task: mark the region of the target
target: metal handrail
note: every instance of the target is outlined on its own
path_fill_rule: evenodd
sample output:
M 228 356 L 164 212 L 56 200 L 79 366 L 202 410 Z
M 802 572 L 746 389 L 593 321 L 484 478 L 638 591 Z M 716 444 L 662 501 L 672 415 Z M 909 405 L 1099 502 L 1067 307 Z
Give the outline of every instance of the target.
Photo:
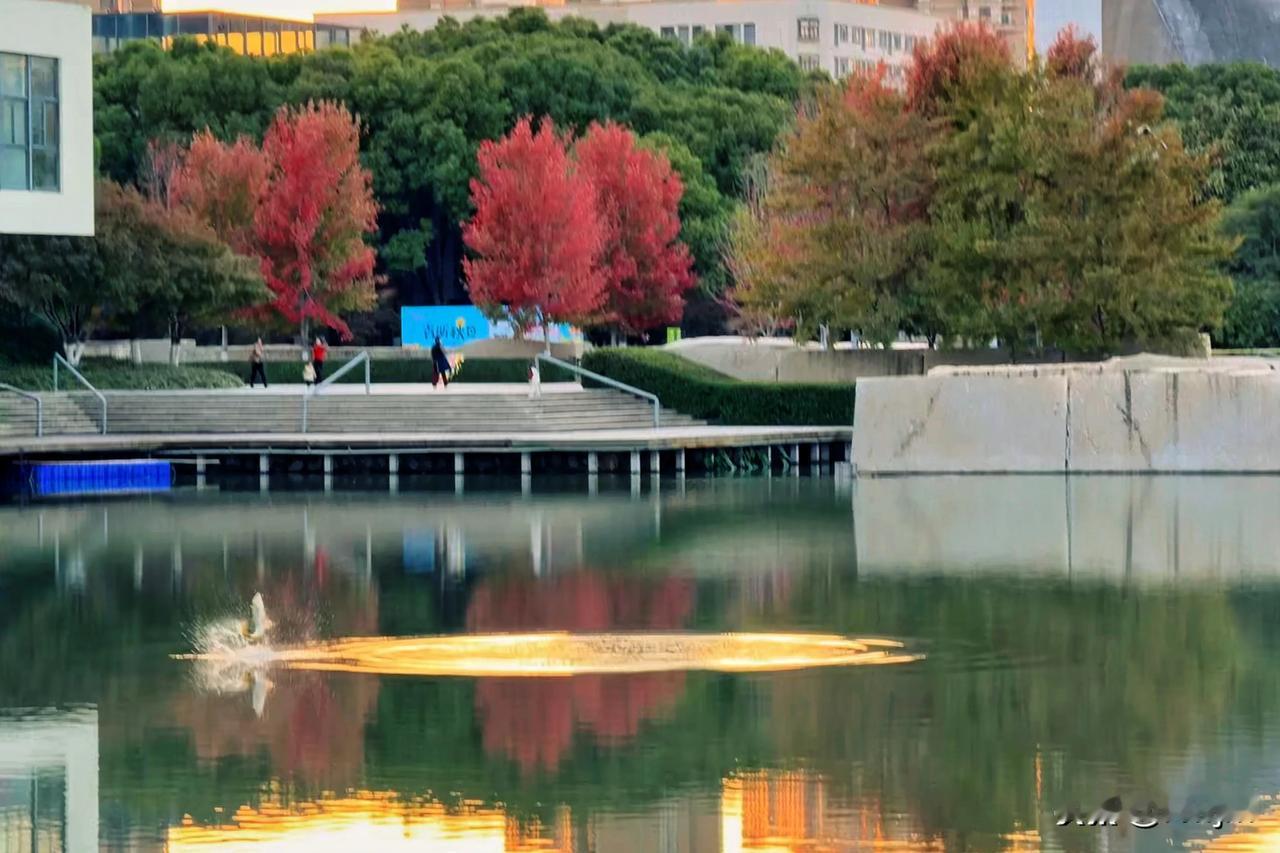
M 655 429 L 660 426 L 660 415 L 661 405 L 658 397 L 651 393 L 586 369 L 572 363 L 555 358 L 546 353 L 540 353 L 535 356 L 536 361 L 544 361 L 551 364 L 576 374 L 615 388 L 651 402 L 653 406 L 653 420 Z
M 55 353 L 53 359 L 53 388 L 57 393 L 59 382 L 59 367 L 60 363 L 82 384 L 93 394 L 97 397 L 102 407 L 101 434 L 107 435 L 107 401 L 104 395 L 95 387 L 74 367 L 60 354 Z
M 371 370 L 370 357 L 367 350 L 363 350 L 313 388 L 304 393 L 302 408 L 302 433 L 308 432 L 309 413 L 309 400 L 362 362 L 365 367 L 365 395 L 371 394 Z
M 34 401 L 36 406 L 36 437 L 42 437 L 43 433 L 43 406 L 42 399 L 36 394 L 28 392 L 5 383 L 0 383 L 0 391 L 8 391 L 23 397 Z

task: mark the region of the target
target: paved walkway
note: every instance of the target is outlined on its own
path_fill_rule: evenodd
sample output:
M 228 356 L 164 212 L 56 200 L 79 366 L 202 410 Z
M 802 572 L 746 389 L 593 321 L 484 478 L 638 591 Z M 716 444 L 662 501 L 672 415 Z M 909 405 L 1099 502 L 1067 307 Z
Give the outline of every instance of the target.
M 609 429 L 556 432 L 464 433 L 292 433 L 226 434 L 84 435 L 64 435 L 41 438 L 24 437 L 0 440 L 0 457 L 34 454 L 131 452 L 189 454 L 200 451 L 304 453 L 311 452 L 344 452 L 373 454 L 389 452 L 428 452 L 597 451 L 614 452 L 664 449 L 809 444 L 820 442 L 850 442 L 852 427 L 795 427 L 689 426 L 651 429 Z
M 370 386 L 372 395 L 430 395 L 442 397 L 464 395 L 528 395 L 529 387 L 527 383 L 456 383 L 446 387 L 434 387 L 428 383 L 389 383 L 375 382 Z M 309 388 L 302 384 L 273 384 L 268 388 L 243 386 L 236 388 L 161 390 L 102 389 L 104 394 L 131 394 L 197 395 L 224 394 L 228 395 L 253 394 L 262 395 L 273 394 L 302 396 Z M 336 383 L 322 389 L 319 396 L 365 395 L 365 386 L 361 383 Z M 581 384 L 569 382 L 544 382 L 541 387 L 544 395 L 583 392 Z M 72 387 L 72 391 L 84 390 Z

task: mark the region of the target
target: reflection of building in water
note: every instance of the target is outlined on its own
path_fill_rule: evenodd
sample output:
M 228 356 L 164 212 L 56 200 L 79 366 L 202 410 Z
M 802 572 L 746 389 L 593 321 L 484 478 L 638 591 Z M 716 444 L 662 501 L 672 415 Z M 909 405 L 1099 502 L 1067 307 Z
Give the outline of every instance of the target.
M 98 849 L 98 723 L 96 710 L 82 709 L 62 712 L 41 712 L 0 718 L 0 849 L 8 853 L 89 853 Z

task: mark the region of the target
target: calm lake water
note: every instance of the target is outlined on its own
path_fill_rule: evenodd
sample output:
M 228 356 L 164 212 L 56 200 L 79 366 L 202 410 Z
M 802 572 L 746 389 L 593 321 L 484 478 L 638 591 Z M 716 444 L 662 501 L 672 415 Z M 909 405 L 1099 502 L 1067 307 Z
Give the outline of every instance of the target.
M 1274 849 L 1280 838 L 1280 478 L 696 479 L 587 490 L 586 483 L 483 490 L 402 486 L 400 493 L 204 492 L 105 502 L 0 507 L 0 850 L 491 851 L 701 851 Z M 341 638 L 548 632 L 678 635 L 815 633 L 900 640 L 917 659 L 888 664 L 725 672 L 676 665 L 645 672 L 523 673 L 531 645 L 506 650 L 513 668 L 456 675 L 299 670 L 257 661 L 218 670 L 170 655 L 191 652 L 212 627 L 245 618 L 258 591 L 272 620 L 272 648 Z M 1116 828 L 1056 824 L 1066 808 L 1086 816 L 1113 795 L 1123 804 Z M 1151 803 L 1173 813 L 1152 829 L 1135 828 L 1128 810 Z M 1220 804 L 1228 822 L 1218 830 L 1197 816 Z

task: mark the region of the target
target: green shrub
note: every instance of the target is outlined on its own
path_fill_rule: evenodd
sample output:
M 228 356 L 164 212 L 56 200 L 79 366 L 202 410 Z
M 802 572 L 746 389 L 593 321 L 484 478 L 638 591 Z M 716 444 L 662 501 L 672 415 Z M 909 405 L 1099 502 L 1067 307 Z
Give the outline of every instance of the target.
M 99 389 L 122 390 L 176 390 L 238 387 L 242 383 L 224 371 L 202 366 L 135 365 L 128 363 L 105 360 L 85 360 L 79 369 L 88 381 Z M 52 364 L 36 365 L 10 365 L 0 363 L 0 381 L 28 390 L 52 390 Z M 61 370 L 59 384 L 60 390 L 83 390 L 82 386 L 66 371 Z
M 853 421 L 854 386 L 838 384 L 781 384 L 739 381 L 668 352 L 650 348 L 595 349 L 584 356 L 583 364 L 585 368 L 657 395 L 664 406 L 694 417 L 727 425 L 828 425 L 851 426 Z

